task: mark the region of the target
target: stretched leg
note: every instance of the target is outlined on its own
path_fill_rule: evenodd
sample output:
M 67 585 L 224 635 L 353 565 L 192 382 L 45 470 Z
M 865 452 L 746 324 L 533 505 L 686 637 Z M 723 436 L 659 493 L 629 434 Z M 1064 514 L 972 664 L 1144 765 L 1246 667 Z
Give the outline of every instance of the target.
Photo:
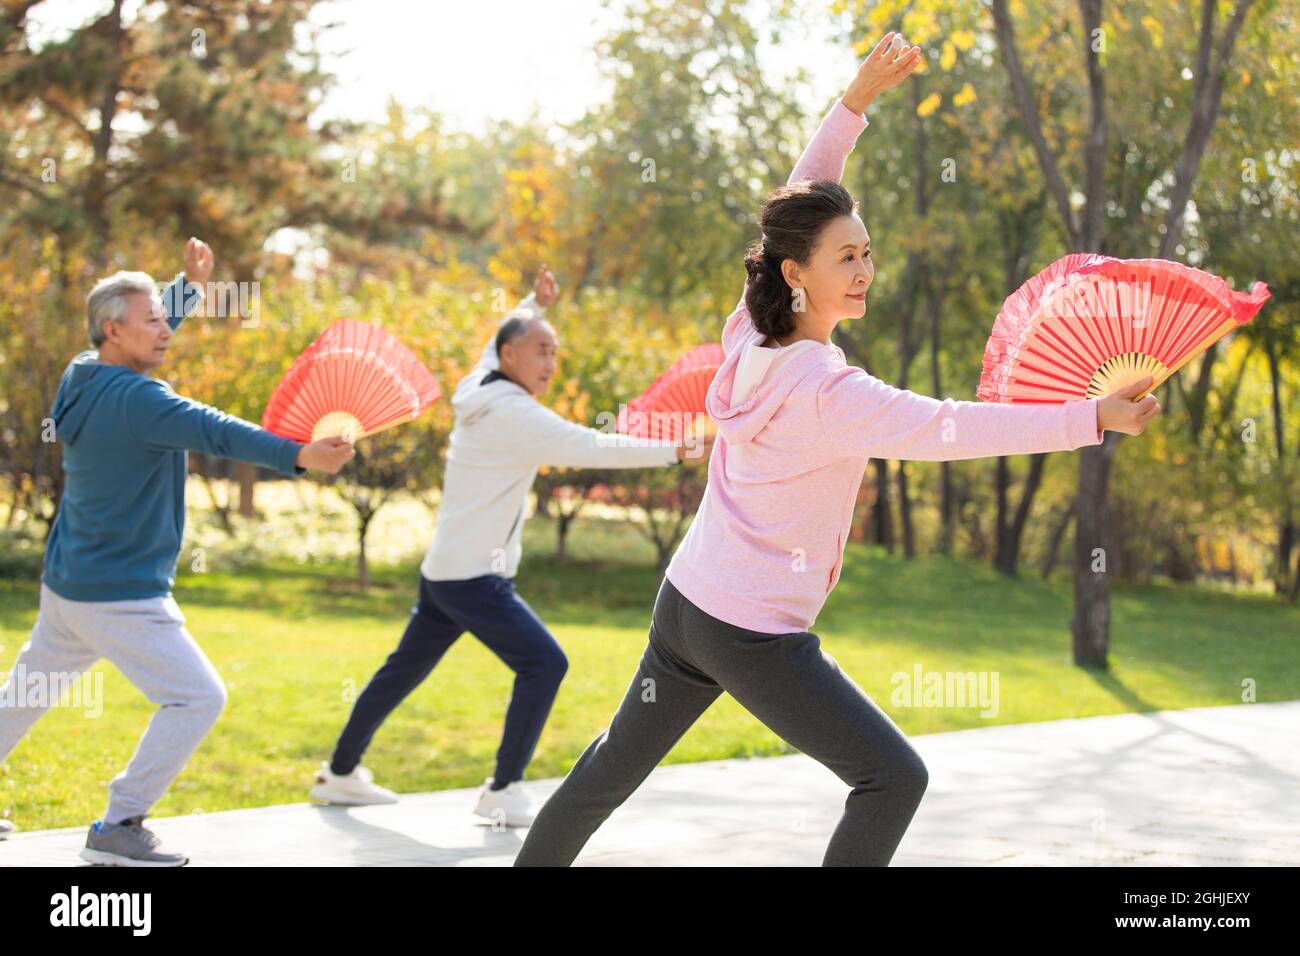
M 38 696 L 28 692 L 30 678 L 40 674 L 47 686 L 53 685 L 55 676 L 61 682 L 73 682 L 101 656 L 87 643 L 66 627 L 59 613 L 59 607 L 63 600 L 42 585 L 40 600 L 40 612 L 29 639 L 22 648 L 6 683 L 0 690 L 0 764 L 4 761 L 35 723 L 57 702 L 49 692 Z
M 111 781 L 109 805 L 103 820 L 113 825 L 129 818 L 147 814 L 177 777 L 218 718 L 226 703 L 226 689 L 215 669 L 183 624 L 185 619 L 174 599 L 169 597 L 113 602 L 64 602 L 60 611 L 74 630 L 116 666 L 153 704 L 159 705 L 126 768 Z
M 785 741 L 826 766 L 852 788 L 823 859 L 824 866 L 865 865 L 888 865 L 918 806 L 928 783 L 928 773 L 918 754 L 890 718 L 821 650 L 819 637 L 809 632 L 769 635 L 734 627 L 711 617 L 688 603 L 683 612 L 683 629 L 697 658 L 736 700 Z
M 531 759 L 568 666 L 567 657 L 540 619 L 515 591 L 511 580 L 495 575 L 467 582 L 443 582 L 436 586 L 438 595 L 458 624 L 468 629 L 514 671 L 516 675 L 506 716 L 502 740 L 496 756 L 494 783 L 498 787 L 523 778 L 525 767 Z
M 425 679 L 463 630 L 447 616 L 434 600 L 430 582 L 421 575 L 419 598 L 399 644 L 362 691 L 337 742 L 330 766 L 331 772 L 341 775 L 350 774 L 360 762 L 374 735 L 391 712 Z
M 721 688 L 686 655 L 677 626 L 677 604 L 662 585 L 655 607 L 647 645 L 633 679 L 609 727 L 589 745 L 559 787 L 538 813 L 516 858 L 514 866 L 568 866 L 604 820 L 631 795 L 696 720 L 720 696 Z

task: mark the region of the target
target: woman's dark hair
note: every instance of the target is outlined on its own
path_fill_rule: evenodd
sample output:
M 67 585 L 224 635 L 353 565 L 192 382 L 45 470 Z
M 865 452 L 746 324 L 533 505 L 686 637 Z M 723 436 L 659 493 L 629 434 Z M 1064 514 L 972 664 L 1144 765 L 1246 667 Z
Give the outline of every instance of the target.
M 856 204 L 849 192 L 836 181 L 822 179 L 798 181 L 778 188 L 771 193 L 763 206 L 760 219 L 763 235 L 748 248 L 744 261 L 748 276 L 744 296 L 744 300 L 756 329 L 768 336 L 780 338 L 794 331 L 793 292 L 779 267 L 784 259 L 792 259 L 803 265 L 807 264 L 825 226 L 836 217 L 854 214 Z

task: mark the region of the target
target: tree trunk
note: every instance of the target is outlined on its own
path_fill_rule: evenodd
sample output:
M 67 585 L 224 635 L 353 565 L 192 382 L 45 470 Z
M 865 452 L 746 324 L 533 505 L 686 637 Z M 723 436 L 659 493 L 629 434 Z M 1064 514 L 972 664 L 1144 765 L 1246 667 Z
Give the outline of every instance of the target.
M 1058 559 L 1060 543 L 1074 515 L 1074 506 L 1069 506 L 1063 512 L 1057 525 L 1049 537 L 1049 540 L 1041 566 L 1041 576 L 1043 580 L 1047 580 L 1054 569 Z
M 213 473 L 217 470 L 217 461 L 202 453 L 192 453 L 190 457 L 191 468 L 203 481 L 213 510 L 224 532 L 229 536 L 233 535 L 235 530 L 232 522 L 228 491 L 223 495 L 218 495 L 217 488 L 219 483 L 224 487 L 226 481 Z
M 1074 663 L 1086 667 L 1107 668 L 1109 635 L 1109 573 L 1113 568 L 1113 557 L 1105 546 L 1108 515 L 1107 495 L 1109 479 L 1120 435 L 1116 432 L 1107 432 L 1101 444 L 1083 448 L 1080 452 L 1076 506 L 1075 561 L 1075 605 L 1072 623 Z
M 1196 577 L 1196 564 L 1194 556 L 1189 556 L 1182 535 L 1177 529 L 1165 539 L 1165 573 L 1171 580 L 1183 582 L 1194 582 Z
M 1288 592 L 1290 585 L 1291 554 L 1295 538 L 1294 512 L 1290 495 L 1289 469 L 1285 445 L 1284 407 L 1281 394 L 1282 386 L 1276 346 L 1270 330 L 1265 325 L 1263 335 L 1271 384 L 1270 395 L 1273 419 L 1274 447 L 1276 455 L 1276 478 L 1282 499 L 1279 520 L 1279 535 L 1277 561 L 1274 577 L 1275 594 L 1280 596 Z
M 1279 532 L 1279 542 L 1277 558 L 1277 569 L 1274 580 L 1275 594 L 1281 595 L 1294 588 L 1293 582 L 1289 580 L 1291 576 L 1292 555 L 1296 539 L 1296 527 L 1292 515 L 1289 511 L 1284 514 Z
M 1010 470 L 1005 457 L 999 458 L 999 500 L 998 504 L 999 528 L 995 568 L 1007 576 L 1016 576 L 1018 572 L 1018 556 L 1033 501 L 1040 486 L 1047 458 L 1046 453 L 1031 455 L 1031 461 L 1015 514 L 1004 524 L 1006 513 L 1005 498 L 1008 490 L 1002 482 L 1009 481 Z
M 358 539 L 359 548 L 358 553 L 358 575 L 357 580 L 359 587 L 363 590 L 367 590 L 370 585 L 370 578 L 366 542 L 369 525 L 373 518 L 373 514 L 362 514 L 359 510 L 358 515 L 359 520 Z
M 17 474 L 12 475 L 12 493 L 9 510 L 6 519 L 6 530 L 12 529 L 14 525 L 16 512 L 18 511 L 22 493 L 21 483 Z
M 555 557 L 562 561 L 567 559 L 567 538 L 570 526 L 574 516 L 570 514 L 565 514 L 561 508 L 559 513 L 556 517 L 556 528 L 557 536 Z
M 239 512 L 242 517 L 251 518 L 257 517 L 254 501 L 254 496 L 257 478 L 257 469 L 255 465 L 241 461 L 235 463 L 235 469 L 240 491 Z
M 896 479 L 898 490 L 900 518 L 903 542 L 903 554 L 905 558 L 910 559 L 914 558 L 916 554 L 915 538 L 907 476 L 906 461 L 901 460 L 897 462 Z
M 927 287 L 926 266 L 918 251 L 914 250 L 909 254 L 899 319 L 898 347 L 900 368 L 898 382 L 899 389 L 908 389 L 910 367 L 917 348 L 913 341 L 912 324 L 918 296 Z M 911 84 L 916 164 L 914 179 L 914 212 L 918 223 L 925 220 L 928 214 L 929 198 L 926 188 L 928 180 L 927 140 L 925 124 L 916 112 L 923 96 L 920 82 Z M 916 554 L 915 533 L 908 482 L 906 461 L 899 459 L 896 472 L 904 557 L 911 560 Z
M 1074 214 L 1069 191 L 1041 125 L 1038 105 L 1021 63 L 1006 0 L 992 0 L 991 7 L 998 45 L 1021 120 L 1025 126 L 1074 252 L 1102 251 L 1105 199 L 1106 126 L 1104 74 L 1093 38 L 1101 32 L 1102 0 L 1079 0 L 1083 31 L 1089 110 L 1087 133 L 1084 141 L 1085 197 L 1083 217 Z M 1076 524 L 1075 609 L 1072 623 L 1075 661 L 1086 666 L 1106 666 L 1109 637 L 1109 595 L 1106 574 L 1092 571 L 1094 550 L 1100 548 L 1105 528 L 1106 491 L 1118 433 L 1108 433 L 1101 445 L 1085 447 L 1080 453 Z M 1158 257 L 1168 258 L 1182 237 L 1183 219 L 1202 154 L 1207 145 L 1219 110 L 1224 76 L 1235 40 L 1253 0 L 1239 0 L 1216 50 L 1212 31 L 1216 0 L 1203 0 L 1200 32 L 1189 125 L 1175 171 Z
M 873 511 L 873 522 L 877 543 L 885 547 L 888 553 L 893 554 L 895 547 L 889 491 L 890 485 L 888 459 L 873 459 L 875 470 L 876 501 Z
M 1017 576 L 1019 550 L 1033 501 L 1039 488 L 1046 461 L 1046 454 L 1037 454 L 1031 457 L 1031 463 L 1014 516 L 1010 513 L 1009 500 L 1012 475 L 1009 462 L 1005 456 L 999 456 L 996 479 L 998 500 L 997 509 L 997 540 L 994 565 L 999 572 L 1012 577 Z M 1018 289 L 1028 271 L 1032 255 L 1037 246 L 1039 234 L 1038 225 L 1046 209 L 1046 193 L 1040 193 L 1035 201 L 1024 206 L 1017 214 L 999 213 L 1000 232 L 1006 247 L 1004 262 L 1004 296 L 1010 296 Z
M 932 394 L 938 399 L 943 393 L 941 369 L 941 323 L 942 303 L 946 295 L 949 274 L 956 256 L 948 255 L 942 275 L 938 282 L 932 285 L 927 296 L 927 307 L 931 339 L 931 362 Z M 939 553 L 948 555 L 952 554 L 955 535 L 955 515 L 952 470 L 951 461 L 940 461 L 940 539 L 938 545 Z
M 111 38 L 112 50 L 107 63 L 101 64 L 106 70 L 104 83 L 99 92 L 99 126 L 92 136 L 93 160 L 88 171 L 81 199 L 83 211 L 94 238 L 88 257 L 98 275 L 106 269 L 108 251 L 111 247 L 111 227 L 108 210 L 108 171 L 112 168 L 113 124 L 119 105 L 125 61 L 126 29 L 122 19 L 123 0 L 114 0 L 111 11 L 96 24 L 96 28 Z
M 995 569 L 1008 576 L 1014 573 L 1008 554 L 1009 548 L 1007 540 L 1010 527 L 1007 498 L 1010 479 L 1010 471 L 1006 456 L 999 456 L 996 461 L 995 476 L 995 485 L 996 549 L 994 563 Z

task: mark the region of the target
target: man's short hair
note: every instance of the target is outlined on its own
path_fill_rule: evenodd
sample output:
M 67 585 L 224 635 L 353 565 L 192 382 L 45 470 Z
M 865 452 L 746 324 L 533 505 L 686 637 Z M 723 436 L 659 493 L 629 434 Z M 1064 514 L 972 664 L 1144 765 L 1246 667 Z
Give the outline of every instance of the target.
M 127 295 L 143 293 L 151 297 L 156 294 L 156 283 L 147 273 L 135 271 L 120 271 L 99 281 L 93 288 L 87 298 L 87 330 L 91 345 L 98 349 L 106 339 L 104 328 L 106 321 L 124 321 L 128 311 Z
M 499 328 L 495 341 L 496 355 L 501 356 L 502 346 L 526 336 L 535 327 L 546 320 L 533 316 L 513 316 L 506 319 Z

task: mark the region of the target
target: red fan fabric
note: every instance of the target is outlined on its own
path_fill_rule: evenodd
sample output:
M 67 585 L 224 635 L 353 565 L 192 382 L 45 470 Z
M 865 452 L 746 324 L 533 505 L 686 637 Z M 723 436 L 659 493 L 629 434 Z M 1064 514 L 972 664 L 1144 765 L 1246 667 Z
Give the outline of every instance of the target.
M 1150 391 L 1223 336 L 1251 320 L 1271 295 L 1264 282 L 1256 282 L 1249 292 L 1235 292 L 1222 278 L 1180 263 L 1159 259 L 1122 259 L 1089 253 L 1067 255 L 1046 267 L 1005 300 L 987 343 L 977 395 L 981 400 L 1017 403 L 1057 403 L 1098 397 L 1152 374 Z
M 705 400 L 710 383 L 725 359 L 724 350 L 718 342 L 695 346 L 657 378 L 645 392 L 621 409 L 618 420 L 618 431 L 632 436 L 660 440 L 682 441 L 688 424 L 698 430 L 697 421 L 707 429 L 713 425 L 705 410 Z
M 440 389 L 432 374 L 405 345 L 381 327 L 357 320 L 338 320 L 327 327 L 316 340 L 301 353 L 278 384 L 267 405 L 260 425 L 273 433 L 302 442 L 311 442 L 318 425 L 329 415 L 331 424 L 355 418 L 353 438 L 366 436 L 417 417 L 440 397 Z

